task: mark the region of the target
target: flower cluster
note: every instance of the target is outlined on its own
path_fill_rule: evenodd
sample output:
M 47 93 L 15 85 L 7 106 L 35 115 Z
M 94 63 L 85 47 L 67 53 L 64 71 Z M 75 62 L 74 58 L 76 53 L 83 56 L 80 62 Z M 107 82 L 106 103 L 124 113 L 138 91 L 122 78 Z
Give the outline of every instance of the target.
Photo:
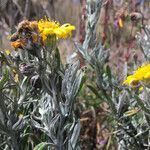
M 48 38 L 51 37 L 55 37 L 58 39 L 62 38 L 63 39 L 70 37 L 73 30 L 75 30 L 75 28 L 74 26 L 69 24 L 69 23 L 62 25 L 59 24 L 59 23 L 49 20 L 51 19 L 45 18 L 47 19 L 42 19 L 38 21 L 31 21 L 25 20 L 18 24 L 17 30 L 11 37 L 11 44 L 15 49 L 19 48 L 24 49 L 24 48 L 26 49 L 30 47 L 36 46 L 42 44 L 40 45 L 44 45 Z
M 150 80 L 150 64 L 146 64 L 142 66 L 137 69 L 134 74 L 127 77 L 127 78 L 123 83 L 131 86 L 134 87 L 138 86 L 139 82 L 142 82 L 148 84 Z
M 51 36 L 55 35 L 57 38 L 61 38 L 64 39 L 70 36 L 71 36 L 71 32 L 76 29 L 75 28 L 74 26 L 69 24 L 70 23 L 63 24 L 65 25 L 60 26 L 59 23 L 52 21 L 49 19 L 44 19 L 46 20 L 40 19 L 42 20 L 38 21 L 38 25 L 39 31 L 43 39 L 44 42 L 47 38 L 47 37 L 53 35 Z

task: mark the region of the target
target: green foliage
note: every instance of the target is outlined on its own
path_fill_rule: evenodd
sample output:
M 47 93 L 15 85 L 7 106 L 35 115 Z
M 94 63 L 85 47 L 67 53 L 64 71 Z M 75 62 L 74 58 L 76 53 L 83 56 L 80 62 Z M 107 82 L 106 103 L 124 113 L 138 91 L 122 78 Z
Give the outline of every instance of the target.
M 110 115 L 112 118 L 108 121 L 111 122 L 113 126 L 113 128 L 117 134 L 116 135 L 118 142 L 119 149 L 146 149 L 150 146 L 149 139 L 150 134 L 149 131 L 149 109 L 149 89 L 148 87 L 144 87 L 145 90 L 141 92 L 137 88 L 137 91 L 132 89 L 128 89 L 122 86 L 118 79 L 118 75 L 116 75 L 109 66 L 108 63 L 109 51 L 104 49 L 101 43 L 96 44 L 96 40 L 95 36 L 96 34 L 95 29 L 95 25 L 98 19 L 95 15 L 100 6 L 98 4 L 96 0 L 94 3 L 87 3 L 87 12 L 88 12 L 86 37 L 82 45 L 76 44 L 77 49 L 84 59 L 94 72 L 95 76 L 93 76 L 95 84 L 91 79 L 91 84 L 86 86 L 98 97 L 100 101 L 106 102 L 109 106 L 111 110 Z M 138 40 L 145 56 L 147 61 L 148 59 L 149 52 L 148 48 L 150 44 L 149 39 L 149 29 L 144 27 L 146 35 L 144 37 L 138 36 Z M 136 111 L 138 107 L 142 111 Z M 90 10 L 94 7 L 92 14 Z M 92 23 L 90 22 L 91 18 L 92 16 Z M 135 116 L 132 116 L 132 112 Z M 90 48 L 90 51 L 87 49 Z M 129 113 L 129 115 L 125 115 Z M 92 41 L 92 43 L 89 42 Z
M 80 68 L 79 62 L 75 62 L 74 64 L 70 64 L 66 67 L 62 65 L 58 48 L 56 46 L 56 38 L 55 43 L 45 46 L 37 45 L 38 47 L 32 44 L 29 51 L 28 47 L 25 47 L 16 52 L 17 56 L 16 60 L 16 56 L 1 54 L 3 61 L 7 60 L 8 64 L 4 63 L 1 69 L 2 75 L 0 82 L 0 98 L 1 96 L 0 105 L 0 136 L 2 136 L 1 144 L 3 148 L 18 150 L 29 149 L 36 149 L 40 150 L 45 149 L 76 149 L 78 146 L 78 142 L 80 130 L 80 122 L 74 112 L 74 106 L 75 100 L 82 86 L 82 82 L 83 72 Z

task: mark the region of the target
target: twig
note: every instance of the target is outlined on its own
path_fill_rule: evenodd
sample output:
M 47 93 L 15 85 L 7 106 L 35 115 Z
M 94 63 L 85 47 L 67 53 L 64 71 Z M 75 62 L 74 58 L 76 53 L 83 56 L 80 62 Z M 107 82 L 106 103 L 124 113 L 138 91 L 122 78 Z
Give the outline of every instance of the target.
M 30 7 L 31 1 L 30 0 L 26 0 L 25 7 L 24 15 L 24 19 L 25 19 L 29 18 L 30 12 Z
M 13 0 L 14 5 L 15 4 L 19 11 L 22 17 L 23 15 L 24 17 L 24 14 L 21 7 L 20 6 L 16 0 Z

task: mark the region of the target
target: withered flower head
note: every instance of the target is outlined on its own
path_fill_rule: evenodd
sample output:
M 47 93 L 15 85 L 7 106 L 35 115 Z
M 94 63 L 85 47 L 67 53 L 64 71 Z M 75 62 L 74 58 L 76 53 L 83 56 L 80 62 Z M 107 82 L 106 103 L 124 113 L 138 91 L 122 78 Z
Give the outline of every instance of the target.
M 11 42 L 11 47 L 12 45 L 15 49 L 19 48 L 23 48 L 26 44 L 25 40 L 21 39 L 17 39 L 16 41 Z
M 17 29 L 17 33 L 18 31 L 19 33 L 24 31 L 28 32 L 26 31 L 38 31 L 38 26 L 36 21 L 31 21 L 25 20 L 21 22 L 20 22 Z
M 38 25 L 37 21 L 30 21 L 30 25 L 31 29 L 38 32 Z
M 38 26 L 36 21 L 31 21 L 25 20 L 21 22 L 20 22 L 17 28 L 17 31 L 12 35 L 10 41 L 11 39 L 11 44 L 15 49 L 19 48 L 23 49 L 23 48 L 27 50 L 30 50 L 30 52 L 33 50 L 35 45 L 39 45 L 41 39 L 38 31 Z

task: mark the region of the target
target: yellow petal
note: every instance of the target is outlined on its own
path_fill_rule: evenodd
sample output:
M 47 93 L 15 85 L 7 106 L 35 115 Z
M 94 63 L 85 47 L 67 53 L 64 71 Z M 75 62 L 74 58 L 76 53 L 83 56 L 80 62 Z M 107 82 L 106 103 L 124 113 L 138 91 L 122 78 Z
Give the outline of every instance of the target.
M 123 22 L 121 18 L 119 18 L 119 22 L 118 20 L 119 26 L 121 28 L 123 28 Z
M 9 49 L 5 50 L 6 55 L 10 55 L 11 53 Z

